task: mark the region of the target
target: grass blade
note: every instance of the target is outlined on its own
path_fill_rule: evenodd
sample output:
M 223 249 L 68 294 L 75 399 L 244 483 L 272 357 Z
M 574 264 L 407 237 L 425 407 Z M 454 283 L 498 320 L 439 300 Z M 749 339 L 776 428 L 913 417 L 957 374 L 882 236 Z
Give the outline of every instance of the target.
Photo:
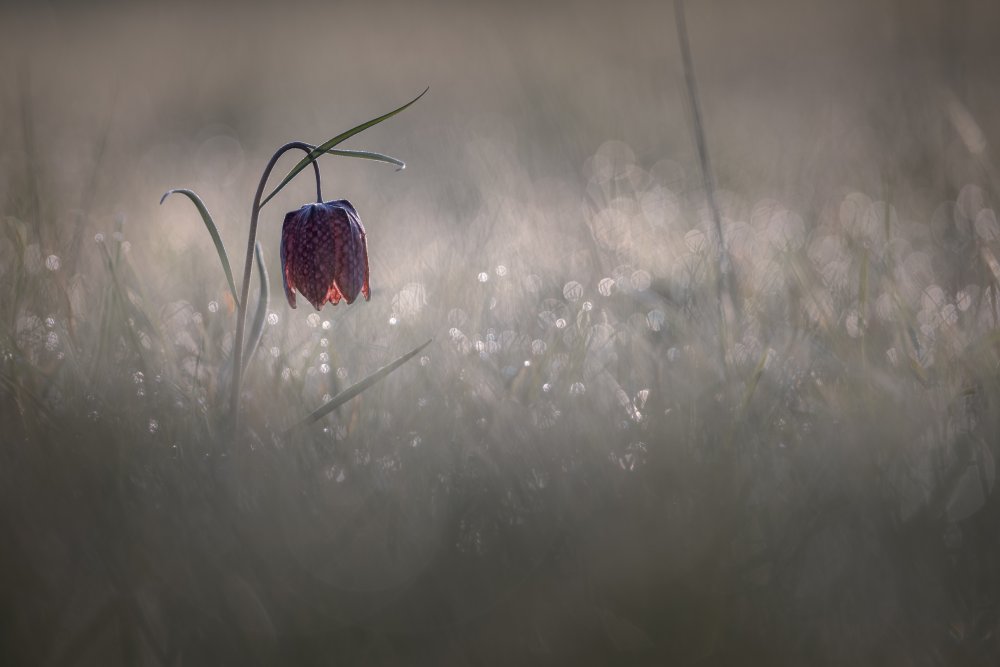
M 416 355 L 434 340 L 429 340 L 363 379 L 335 396 L 329 401 L 296 424 L 286 430 L 286 433 L 300 427 L 313 423 L 328 414 L 335 409 L 358 395 L 383 379 L 393 371 Z
M 190 199 L 197 209 L 201 216 L 205 225 L 213 240 L 230 288 L 235 303 L 239 308 L 239 299 L 228 255 L 216 225 L 201 198 L 193 191 L 186 189 L 172 189 L 165 193 L 160 201 L 161 206 L 169 195 L 176 193 L 185 195 Z
M 326 152 L 347 139 L 401 112 L 419 100 L 429 90 L 429 86 L 414 99 L 400 107 L 388 113 L 361 124 L 341 134 L 318 146 L 296 164 L 278 185 L 260 204 L 261 208 L 292 180 L 296 175 Z
M 330 154 L 347 157 L 351 157 L 376 161 L 392 164 L 398 167 L 397 171 L 405 169 L 405 162 L 397 158 L 390 156 L 374 152 L 337 149 L 331 149 L 324 152 Z
M 268 274 L 263 257 L 261 244 L 257 242 L 255 246 L 255 255 L 260 277 L 260 289 L 258 301 L 243 362 L 245 368 L 249 363 L 261 340 L 269 301 L 269 293 Z

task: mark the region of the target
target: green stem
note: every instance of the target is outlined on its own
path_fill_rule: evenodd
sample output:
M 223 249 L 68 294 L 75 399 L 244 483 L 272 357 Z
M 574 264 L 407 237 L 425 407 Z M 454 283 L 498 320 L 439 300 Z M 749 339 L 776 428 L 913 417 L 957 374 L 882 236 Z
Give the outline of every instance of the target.
M 257 188 L 251 211 L 250 225 L 243 279 L 237 310 L 237 326 L 233 347 L 232 368 L 231 411 L 234 433 L 238 431 L 240 412 L 240 394 L 243 370 L 244 344 L 246 321 L 246 306 L 249 290 L 260 209 L 262 208 L 261 200 L 268 179 L 279 158 L 288 151 L 298 149 L 310 154 L 314 146 L 295 140 L 284 145 L 273 154 L 262 175 Z M 322 202 L 320 171 L 317 162 L 313 162 L 316 179 L 317 201 Z

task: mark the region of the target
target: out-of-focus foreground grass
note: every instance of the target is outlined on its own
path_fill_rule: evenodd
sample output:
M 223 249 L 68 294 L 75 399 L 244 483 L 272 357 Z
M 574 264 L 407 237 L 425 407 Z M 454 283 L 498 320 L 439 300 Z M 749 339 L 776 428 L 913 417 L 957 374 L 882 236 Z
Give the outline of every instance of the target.
M 1000 96 L 989 8 L 972 3 L 715 3 L 694 3 L 689 22 L 737 290 L 738 318 L 721 359 L 710 223 L 692 144 L 669 5 L 508 7 L 248 8 L 67 7 L 4 12 L 0 101 L 0 661 L 4 664 L 712 664 L 991 664 L 1000 650 L 1000 503 L 993 489 L 1000 431 L 998 360 L 1000 249 L 994 152 Z M 314 313 L 285 305 L 276 271 L 279 220 L 310 196 L 306 175 L 265 209 L 260 231 L 276 297 L 245 381 L 246 429 L 233 444 L 223 430 L 234 317 L 226 283 L 196 212 L 179 199 L 156 204 L 169 187 L 195 188 L 216 216 L 236 267 L 241 266 L 250 196 L 267 154 L 289 139 L 316 142 L 406 100 L 429 83 L 432 91 L 418 105 L 349 144 L 404 157 L 408 170 L 324 157 L 327 198 L 350 197 L 368 227 L 373 300 Z M 283 431 L 335 393 L 431 335 L 436 341 L 415 361 L 309 429 Z

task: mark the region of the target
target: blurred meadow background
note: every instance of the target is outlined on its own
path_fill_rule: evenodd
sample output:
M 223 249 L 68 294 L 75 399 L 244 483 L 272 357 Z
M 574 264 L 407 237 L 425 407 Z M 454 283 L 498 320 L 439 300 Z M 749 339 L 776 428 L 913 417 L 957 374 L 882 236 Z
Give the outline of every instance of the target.
M 715 238 L 695 146 L 671 2 L 262 4 L 36 3 L 0 7 L 0 663 L 7 665 L 662 665 L 993 665 L 1000 654 L 1000 501 L 994 489 L 1000 430 L 1000 233 L 995 145 L 1000 141 L 1000 7 L 986 0 L 698 1 L 688 3 L 688 26 L 734 287 L 732 323 L 720 329 Z M 260 231 L 271 296 L 263 338 L 245 373 L 243 426 L 234 441 L 225 430 L 235 312 L 214 248 L 191 202 L 162 193 L 190 187 L 205 199 L 240 274 L 252 193 L 270 153 L 289 140 L 317 143 L 409 100 L 429 84 L 430 92 L 410 109 L 342 145 L 400 156 L 408 169 L 330 156 L 321 159 L 326 199 L 350 198 L 368 229 L 372 301 L 291 310 L 283 297 L 277 248 L 282 218 L 312 198 L 311 175 L 303 174 L 262 211 Z M 433 343 L 378 385 L 305 429 L 285 430 L 339 392 L 430 337 Z

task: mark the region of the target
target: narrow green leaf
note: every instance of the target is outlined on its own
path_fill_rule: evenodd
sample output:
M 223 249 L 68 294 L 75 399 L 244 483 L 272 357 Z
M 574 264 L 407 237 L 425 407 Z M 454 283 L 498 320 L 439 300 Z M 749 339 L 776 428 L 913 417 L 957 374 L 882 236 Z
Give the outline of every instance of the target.
M 213 240 L 232 294 L 235 304 L 239 309 L 239 299 L 228 255 L 216 225 L 200 197 L 193 191 L 186 189 L 172 189 L 165 193 L 160 201 L 161 206 L 169 195 L 176 193 L 182 194 L 188 197 L 196 207 L 202 218 L 205 225 Z
M 315 422 L 346 402 L 358 395 L 383 379 L 393 371 L 416 355 L 434 340 L 432 338 L 409 352 L 338 394 L 325 404 L 293 426 L 286 430 L 286 433 L 295 429 Z
M 419 100 L 429 90 L 429 86 L 414 99 L 400 107 L 388 113 L 361 124 L 341 134 L 318 146 L 299 162 L 292 169 L 279 184 L 260 204 L 261 209 L 269 201 L 301 171 L 332 148 L 349 138 L 401 112 Z
M 337 149 L 330 149 L 325 153 L 347 157 L 351 157 L 376 161 L 392 164 L 398 167 L 397 171 L 405 169 L 405 162 L 397 158 L 390 156 L 374 152 Z
M 260 288 L 258 302 L 251 328 L 244 359 L 244 368 L 248 365 L 256 350 L 261 340 L 269 302 L 269 293 L 268 274 L 263 257 L 261 243 L 257 242 L 255 246 L 255 255 L 260 277 Z

